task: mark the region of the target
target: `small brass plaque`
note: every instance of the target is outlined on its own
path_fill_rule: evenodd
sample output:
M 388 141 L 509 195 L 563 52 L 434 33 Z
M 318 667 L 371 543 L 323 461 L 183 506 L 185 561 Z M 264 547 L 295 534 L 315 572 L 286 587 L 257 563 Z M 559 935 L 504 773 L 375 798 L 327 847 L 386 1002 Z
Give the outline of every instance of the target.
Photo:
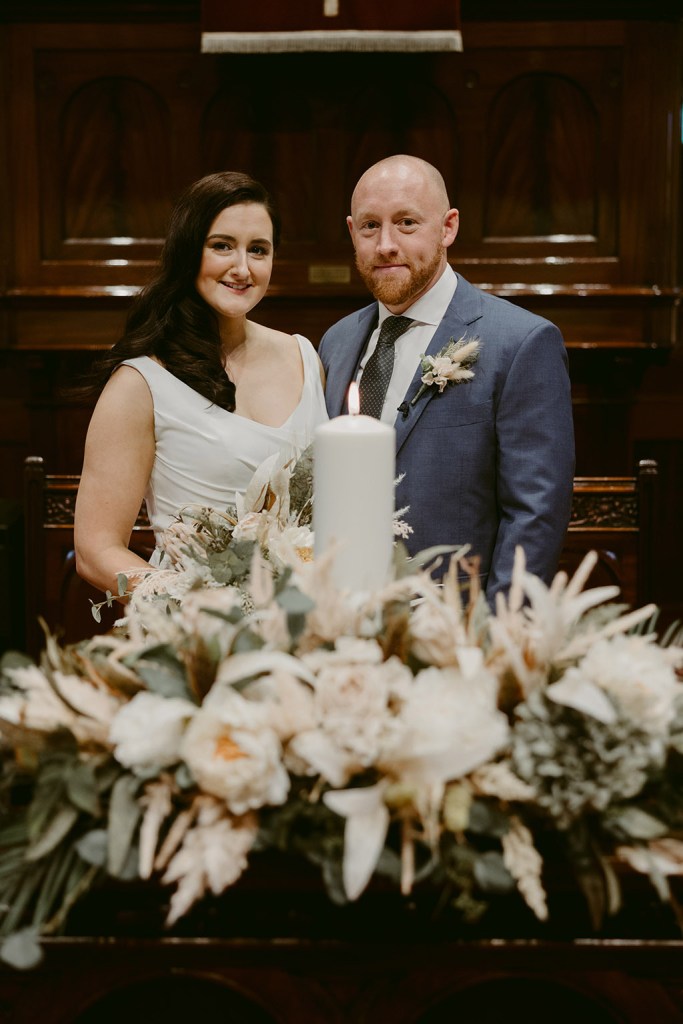
M 308 280 L 310 284 L 346 284 L 350 283 L 350 267 L 347 265 L 315 265 L 309 265 L 308 272 Z

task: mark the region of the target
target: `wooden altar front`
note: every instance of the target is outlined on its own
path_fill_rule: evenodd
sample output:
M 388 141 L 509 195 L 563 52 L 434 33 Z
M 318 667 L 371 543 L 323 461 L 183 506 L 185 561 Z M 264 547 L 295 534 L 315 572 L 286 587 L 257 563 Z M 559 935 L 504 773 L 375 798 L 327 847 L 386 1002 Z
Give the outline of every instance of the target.
M 492 1024 L 496 1022 L 611 1024 L 679 1024 L 683 1019 L 683 941 L 577 940 L 571 942 L 511 939 L 430 943 L 367 942 L 360 934 L 355 940 L 275 939 L 136 939 L 74 938 L 48 940 L 44 964 L 31 972 L 0 971 L 0 1019 L 15 1024 L 114 1024 L 179 1023 L 197 1019 L 246 1024 L 379 1024 L 390 1021 L 394 1024 Z

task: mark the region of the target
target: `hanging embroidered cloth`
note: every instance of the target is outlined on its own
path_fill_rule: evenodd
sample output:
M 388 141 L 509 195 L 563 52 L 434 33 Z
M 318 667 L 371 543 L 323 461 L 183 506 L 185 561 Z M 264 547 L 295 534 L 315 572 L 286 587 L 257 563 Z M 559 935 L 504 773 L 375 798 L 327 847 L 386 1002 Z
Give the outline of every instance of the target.
M 392 0 L 299 0 L 285 4 L 282 0 L 260 0 L 254 4 L 237 4 L 230 0 L 202 0 L 201 52 L 257 53 L 297 51 L 462 51 L 459 0 Z

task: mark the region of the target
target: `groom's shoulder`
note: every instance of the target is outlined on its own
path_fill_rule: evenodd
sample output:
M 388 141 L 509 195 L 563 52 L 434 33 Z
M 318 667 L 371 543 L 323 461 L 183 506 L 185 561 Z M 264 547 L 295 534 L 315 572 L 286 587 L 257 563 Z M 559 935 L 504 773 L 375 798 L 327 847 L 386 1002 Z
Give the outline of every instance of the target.
M 374 302 L 345 316 L 330 326 L 323 335 L 323 342 L 345 337 L 351 334 L 356 334 L 361 324 L 365 322 L 377 308 L 377 303 Z
M 492 322 L 499 322 L 505 324 L 509 330 L 518 330 L 525 334 L 537 328 L 548 327 L 557 330 L 556 326 L 550 321 L 506 298 L 483 289 L 460 277 L 458 287 L 461 292 L 460 298 L 464 299 L 466 293 L 468 304 L 474 308 L 478 307 L 478 311 Z

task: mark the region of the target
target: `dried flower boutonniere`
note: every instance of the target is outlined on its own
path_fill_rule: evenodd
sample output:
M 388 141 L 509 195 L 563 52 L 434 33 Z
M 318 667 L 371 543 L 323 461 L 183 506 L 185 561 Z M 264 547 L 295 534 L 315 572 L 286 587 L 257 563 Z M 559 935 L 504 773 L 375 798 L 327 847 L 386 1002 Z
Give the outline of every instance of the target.
M 473 379 L 474 373 L 470 368 L 477 360 L 479 354 L 480 344 L 479 338 L 467 339 L 463 336 L 456 342 L 452 337 L 446 346 L 439 351 L 435 356 L 421 355 L 422 385 L 409 404 L 414 405 L 424 392 L 433 385 L 437 385 L 440 394 L 448 384 L 457 384 Z

